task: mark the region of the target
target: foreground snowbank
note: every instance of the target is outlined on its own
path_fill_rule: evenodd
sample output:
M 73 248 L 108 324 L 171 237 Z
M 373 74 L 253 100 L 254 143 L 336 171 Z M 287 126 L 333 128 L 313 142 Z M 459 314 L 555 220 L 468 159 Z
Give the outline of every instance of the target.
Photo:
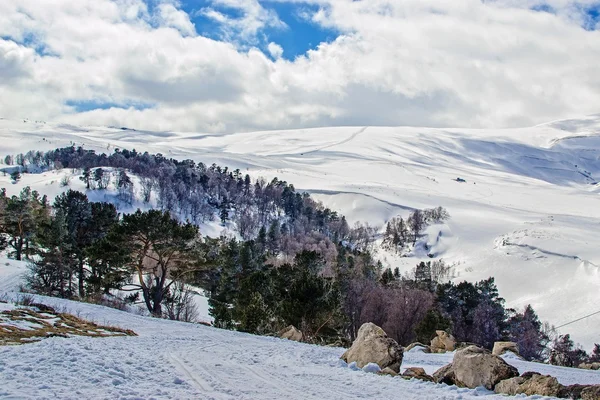
M 268 337 L 256 336 L 198 325 L 155 319 L 94 305 L 46 297 L 36 296 L 36 300 L 95 322 L 134 330 L 139 337 L 92 338 L 84 337 L 47 339 L 41 342 L 22 346 L 0 347 L 0 397 L 14 399 L 151 399 L 373 399 L 469 399 L 484 395 L 490 398 L 504 398 L 482 389 L 472 390 L 376 375 L 341 367 L 338 360 L 344 349 L 314 346 Z M 600 383 L 600 373 L 511 360 L 506 360 L 522 371 L 538 371 L 556 376 L 562 384 L 587 384 Z M 406 354 L 402 367 L 420 366 L 430 373 L 450 361 L 453 354 L 427 354 L 411 352 Z

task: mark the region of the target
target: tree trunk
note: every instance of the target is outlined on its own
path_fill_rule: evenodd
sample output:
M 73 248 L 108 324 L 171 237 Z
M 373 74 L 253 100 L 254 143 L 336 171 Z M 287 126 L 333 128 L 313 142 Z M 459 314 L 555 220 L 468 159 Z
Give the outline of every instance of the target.
M 78 271 L 78 284 L 79 296 L 81 300 L 85 297 L 84 276 L 85 271 L 84 270 L 84 263 L 82 259 L 79 260 Z

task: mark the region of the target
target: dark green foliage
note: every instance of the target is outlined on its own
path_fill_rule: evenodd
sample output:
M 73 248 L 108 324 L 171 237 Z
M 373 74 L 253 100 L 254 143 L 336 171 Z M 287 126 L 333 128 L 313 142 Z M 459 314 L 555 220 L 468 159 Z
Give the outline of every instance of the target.
M 15 169 L 10 175 L 12 181 L 16 183 L 17 182 L 21 179 L 21 174 L 19 170 L 20 169 Z
M 598 344 L 596 343 L 592 352 L 590 355 L 589 360 L 589 362 L 600 362 L 600 344 Z
M 36 242 L 35 238 L 39 228 L 42 224 L 46 223 L 49 218 L 49 208 L 45 196 L 41 198 L 36 191 L 32 191 L 29 187 L 25 187 L 18 196 L 7 197 L 5 188 L 0 191 L 0 233 L 6 235 L 7 239 L 5 242 L 11 250 L 9 255 L 18 260 L 22 260 L 23 256 L 27 258 L 33 254 L 36 246 Z
M 438 286 L 437 295 L 438 304 L 443 314 L 452 320 L 452 331 L 457 340 L 477 343 L 489 348 L 498 340 L 503 337 L 506 329 L 506 321 L 507 317 L 503 298 L 499 297 L 497 288 L 493 277 L 473 284 L 465 281 L 458 284 L 448 283 Z
M 416 328 L 415 331 L 417 336 L 416 340 L 421 343 L 428 344 L 436 335 L 436 330 L 451 331 L 451 321 L 443 316 L 441 312 L 435 308 L 431 308 L 427 313 L 423 319 Z
M 553 342 L 551 346 L 551 354 L 549 360 L 550 364 L 568 367 L 576 367 L 580 364 L 587 361 L 587 355 L 585 351 L 574 344 L 568 333 L 557 337 Z
M 261 333 L 291 324 L 303 328 L 306 334 L 313 337 L 318 335 L 326 325 L 332 323 L 339 313 L 340 294 L 335 282 L 320 275 L 324 267 L 324 258 L 314 251 L 303 251 L 296 256 L 293 264 L 285 264 L 276 268 L 264 264 L 264 254 L 259 251 L 255 242 L 251 241 L 240 245 L 233 239 L 223 248 L 220 281 L 217 287 L 212 291 L 209 303 L 216 325 L 223 327 L 235 327 L 240 330 L 256 333 Z
M 510 340 L 516 342 L 519 346 L 519 351 L 521 356 L 528 360 L 541 360 L 545 348 L 549 340 L 548 336 L 543 332 L 542 325 L 537 315 L 531 305 L 527 305 L 522 313 L 516 313 L 508 320 L 508 334 Z
M 121 223 L 117 226 L 115 234 L 118 241 L 127 251 L 127 266 L 131 273 L 135 274 L 145 303 L 148 310 L 153 316 L 162 316 L 162 303 L 171 285 L 178 280 L 182 279 L 192 271 L 198 261 L 194 249 L 195 241 L 198 237 L 198 227 L 188 223 L 181 223 L 166 212 L 151 210 L 144 212 L 139 210 L 132 214 L 124 215 Z
M 78 178 L 86 184 L 86 189 L 90 189 L 91 185 L 91 184 L 93 181 L 92 177 L 91 170 L 89 167 L 85 167 L 83 171 L 81 176 Z

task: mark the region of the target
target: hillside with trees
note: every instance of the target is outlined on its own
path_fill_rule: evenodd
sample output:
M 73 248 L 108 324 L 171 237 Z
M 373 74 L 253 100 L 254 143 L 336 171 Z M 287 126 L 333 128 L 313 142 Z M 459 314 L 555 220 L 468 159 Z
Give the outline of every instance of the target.
M 8 196 L 4 188 L 0 193 L 0 245 L 15 259 L 29 261 L 28 288 L 37 293 L 122 307 L 140 303 L 152 316 L 188 321 L 195 321 L 191 294 L 195 286 L 206 290 L 215 327 L 269 335 L 291 324 L 299 328 L 308 342 L 345 344 L 355 339 L 359 327 L 365 322 L 374 322 L 402 345 L 431 340 L 437 330 L 449 331 L 461 342 L 475 342 L 490 349 L 496 340 L 517 341 L 525 358 L 535 360 L 549 359 L 574 363 L 588 360 L 588 356 L 565 337 L 555 337 L 551 328 L 541 323 L 531 305 L 522 310 L 507 309 L 492 278 L 474 283 L 453 281 L 452 267 L 440 259 L 418 263 L 410 275 L 384 268 L 369 251 L 378 232 L 366 223 L 350 227 L 343 216 L 314 200 L 308 193 L 298 193 L 293 185 L 276 178 L 268 182 L 214 164 L 210 166 L 188 160 L 180 161 L 137 151 L 117 150 L 109 156 L 80 148 L 69 147 L 43 153 L 32 151 L 14 158 L 19 165 L 10 168 L 12 174 L 36 173 L 66 167 L 78 174 L 88 193 L 114 188 L 119 202 L 131 205 L 138 196 L 147 209 L 120 215 L 114 203 L 90 201 L 85 193 L 69 189 L 52 201 L 27 187 L 18 195 Z M 417 244 L 428 224 L 441 223 L 451 217 L 444 208 L 413 210 L 407 218 L 395 217 L 388 222 L 382 238 L 383 246 L 398 252 Z M 234 235 L 215 237 L 202 236 L 201 224 L 213 220 L 232 227 Z

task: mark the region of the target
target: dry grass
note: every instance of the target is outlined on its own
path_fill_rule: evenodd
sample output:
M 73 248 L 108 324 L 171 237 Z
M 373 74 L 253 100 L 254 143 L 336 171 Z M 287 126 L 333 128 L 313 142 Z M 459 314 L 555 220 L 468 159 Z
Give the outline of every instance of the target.
M 122 336 L 138 336 L 133 331 L 110 326 L 104 326 L 82 319 L 70 314 L 57 312 L 53 308 L 40 304 L 32 304 L 32 307 L 22 308 L 0 312 L 0 345 L 13 345 L 34 342 L 50 337 L 63 337 L 80 336 L 99 337 Z

